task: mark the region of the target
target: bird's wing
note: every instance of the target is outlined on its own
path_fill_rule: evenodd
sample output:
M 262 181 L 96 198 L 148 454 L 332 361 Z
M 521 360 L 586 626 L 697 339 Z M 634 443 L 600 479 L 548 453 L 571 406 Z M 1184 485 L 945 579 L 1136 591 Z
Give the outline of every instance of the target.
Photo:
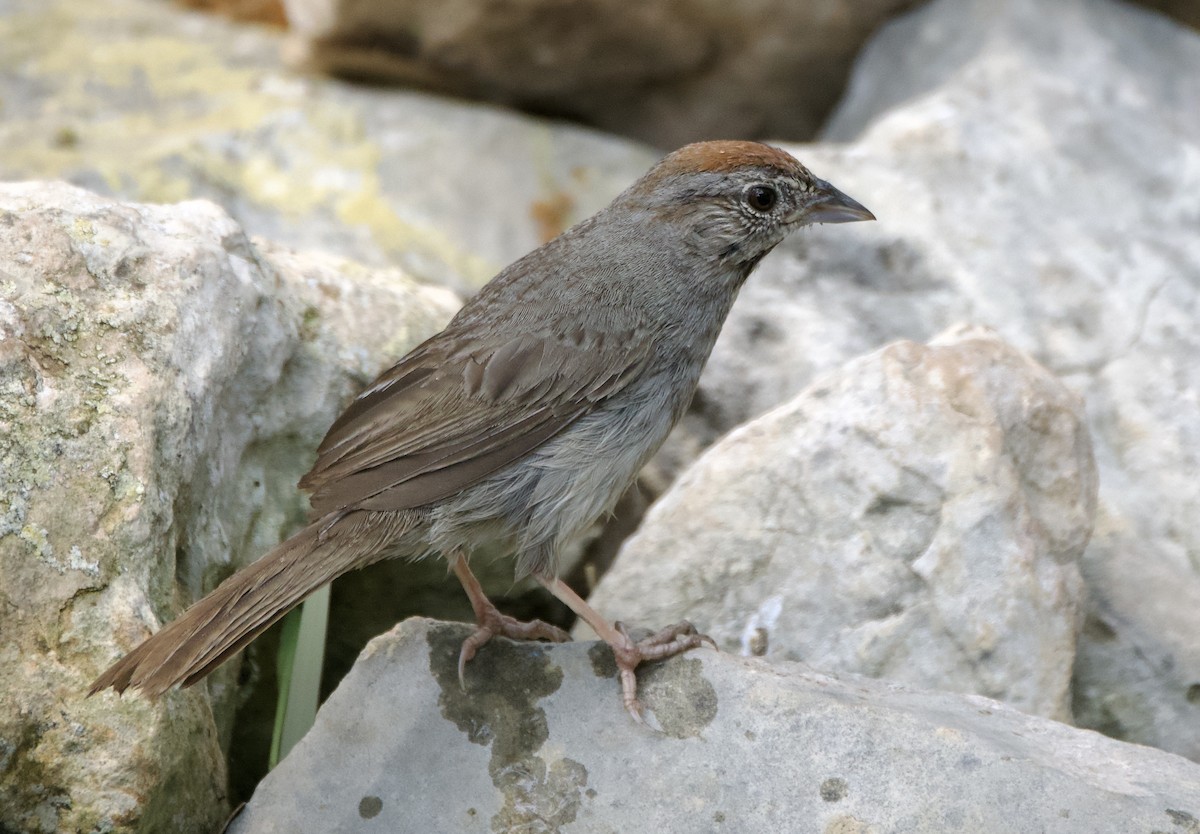
M 367 388 L 332 426 L 318 450 L 318 461 L 299 484 L 312 492 L 312 509 L 319 515 L 351 506 L 373 509 L 406 509 L 437 501 L 470 486 L 541 445 L 637 377 L 650 352 L 650 340 L 636 331 L 589 331 L 580 328 L 559 337 L 546 332 L 471 339 L 467 334 L 442 332 L 416 349 Z

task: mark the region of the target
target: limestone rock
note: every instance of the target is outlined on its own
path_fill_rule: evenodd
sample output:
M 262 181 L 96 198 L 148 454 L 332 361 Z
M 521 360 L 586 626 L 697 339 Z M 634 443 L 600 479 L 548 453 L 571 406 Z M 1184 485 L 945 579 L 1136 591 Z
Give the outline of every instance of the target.
M 182 11 L 159 0 L 112 0 L 101 5 L 83 0 L 10 0 L 0 16 L 0 80 L 4 109 L 0 127 L 0 179 L 64 179 L 99 192 L 137 201 L 173 202 L 202 196 L 223 206 L 249 232 L 298 249 L 327 251 L 374 266 L 398 264 L 418 278 L 463 289 L 480 285 L 501 268 L 576 221 L 596 212 L 657 157 L 644 147 L 576 126 L 534 119 L 491 107 L 302 76 L 281 65 L 281 33 Z
M 413 619 L 374 641 L 319 714 L 315 728 L 266 779 L 230 830 L 234 834 L 385 831 L 406 834 L 519 831 L 573 834 L 813 831 L 1002 834 L 1049 830 L 1060 834 L 1127 834 L 1134 831 L 1189 831 L 1200 818 L 1200 764 L 1026 714 L 982 697 L 928 692 L 857 676 L 824 676 L 796 663 L 774 663 L 701 649 L 641 671 L 642 693 L 665 730 L 659 734 L 635 725 L 621 708 L 610 652 L 597 644 L 519 645 L 496 639 L 471 662 L 466 693 L 459 688 L 455 658 L 466 628 Z
M 60 183 L 0 184 L 0 668 L 0 829 L 20 831 L 212 831 L 222 819 L 225 775 L 221 739 L 227 740 L 234 698 L 232 664 L 205 687 L 172 694 L 156 705 L 136 697 L 82 698 L 93 676 L 237 567 L 278 541 L 305 515 L 295 482 L 342 403 L 379 369 L 446 321 L 458 302 L 448 291 L 420 286 L 398 271 L 377 274 L 334 259 L 257 248 L 221 209 L 201 200 L 167 207 L 120 203 Z
M 669 149 L 698 139 L 785 136 L 800 139 L 814 135 L 841 92 L 855 54 L 870 33 L 889 17 L 914 4 L 912 0 L 846 0 L 800 4 L 785 0 L 646 0 L 631 4 L 618 0 L 483 2 L 286 0 L 291 25 L 301 39 L 296 46 L 297 59 L 312 67 L 344 75 L 406 84 L 563 115 Z
M 792 148 L 818 173 L 870 207 L 880 222 L 804 233 L 787 240 L 748 282 L 715 349 L 692 414 L 665 461 L 675 470 L 718 435 L 794 396 L 819 374 L 896 338 L 924 342 L 958 320 L 986 324 L 1055 373 L 1085 399 L 1101 479 L 1096 530 L 1082 563 L 1092 602 L 1075 687 L 1079 697 L 1105 703 L 1076 704 L 1076 714 L 1095 728 L 1200 759 L 1200 665 L 1194 635 L 1200 632 L 1200 480 L 1200 424 L 1194 419 L 1200 404 L 1200 288 L 1200 236 L 1200 35 L 1150 12 L 1107 0 L 937 0 L 885 28 L 866 48 L 827 136 L 850 144 Z
M 730 652 L 807 662 L 824 671 L 861 673 L 926 687 L 984 694 L 1031 713 L 1069 720 L 1071 671 L 1083 603 L 1078 561 L 1092 529 L 1097 479 L 1080 402 L 1045 370 L 986 331 L 949 333 L 928 347 L 901 341 L 822 377 L 792 401 L 736 430 L 708 451 L 652 508 L 590 600 L 605 616 L 653 628 L 688 618 Z

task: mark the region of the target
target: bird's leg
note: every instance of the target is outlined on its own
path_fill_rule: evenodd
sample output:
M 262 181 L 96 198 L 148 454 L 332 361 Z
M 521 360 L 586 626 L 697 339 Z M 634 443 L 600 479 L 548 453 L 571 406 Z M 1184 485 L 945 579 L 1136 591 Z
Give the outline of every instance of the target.
M 623 624 L 619 622 L 611 624 L 559 578 L 535 575 L 539 582 L 583 619 L 613 650 L 622 690 L 622 701 L 627 710 L 638 723 L 645 724 L 642 705 L 637 697 L 636 668 L 641 662 L 668 658 L 707 643 L 715 649 L 716 643 L 707 635 L 699 634 L 691 623 L 684 621 L 667 627 L 641 641 L 634 641 Z
M 563 630 L 540 620 L 524 622 L 501 613 L 486 596 L 478 580 L 470 570 L 466 560 L 460 553 L 450 556 L 450 566 L 460 581 L 470 600 L 474 612 L 477 627 L 475 632 L 463 642 L 460 652 L 458 671 L 461 684 L 465 690 L 465 664 L 475 656 L 478 649 L 498 634 L 513 639 L 542 639 L 554 642 L 567 642 L 571 637 Z

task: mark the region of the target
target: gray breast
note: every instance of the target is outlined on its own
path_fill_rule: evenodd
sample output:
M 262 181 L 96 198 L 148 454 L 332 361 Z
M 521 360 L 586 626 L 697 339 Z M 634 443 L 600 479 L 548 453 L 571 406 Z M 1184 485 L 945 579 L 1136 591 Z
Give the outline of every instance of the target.
M 667 373 L 652 373 L 645 376 L 527 456 L 441 504 L 432 513 L 429 545 L 444 552 L 471 548 L 498 537 L 508 539 L 518 554 L 517 578 L 533 572 L 555 573 L 561 548 L 609 511 L 648 459 L 659 448 L 690 399 L 695 381 L 670 377 Z

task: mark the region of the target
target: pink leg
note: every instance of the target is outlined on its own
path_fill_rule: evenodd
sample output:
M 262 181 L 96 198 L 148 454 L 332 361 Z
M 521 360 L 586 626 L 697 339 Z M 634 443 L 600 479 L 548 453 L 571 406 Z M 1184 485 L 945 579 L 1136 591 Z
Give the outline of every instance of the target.
M 476 631 L 462 643 L 458 666 L 460 684 L 465 690 L 465 665 L 475 656 L 476 652 L 494 636 L 499 635 L 514 639 L 542 639 L 554 642 L 567 642 L 571 637 L 563 630 L 540 620 L 523 622 L 501 613 L 486 596 L 480 584 L 468 567 L 467 560 L 458 554 L 450 557 L 450 565 L 467 593 L 474 611 L 477 627 Z
M 636 666 L 645 661 L 664 659 L 705 644 L 717 648 L 715 642 L 706 635 L 699 634 L 691 624 L 685 621 L 667 627 L 641 641 L 634 642 L 621 622 L 611 624 L 560 579 L 535 575 L 539 582 L 583 619 L 612 648 L 618 669 L 624 707 L 638 723 L 645 724 L 642 706 L 637 696 Z

